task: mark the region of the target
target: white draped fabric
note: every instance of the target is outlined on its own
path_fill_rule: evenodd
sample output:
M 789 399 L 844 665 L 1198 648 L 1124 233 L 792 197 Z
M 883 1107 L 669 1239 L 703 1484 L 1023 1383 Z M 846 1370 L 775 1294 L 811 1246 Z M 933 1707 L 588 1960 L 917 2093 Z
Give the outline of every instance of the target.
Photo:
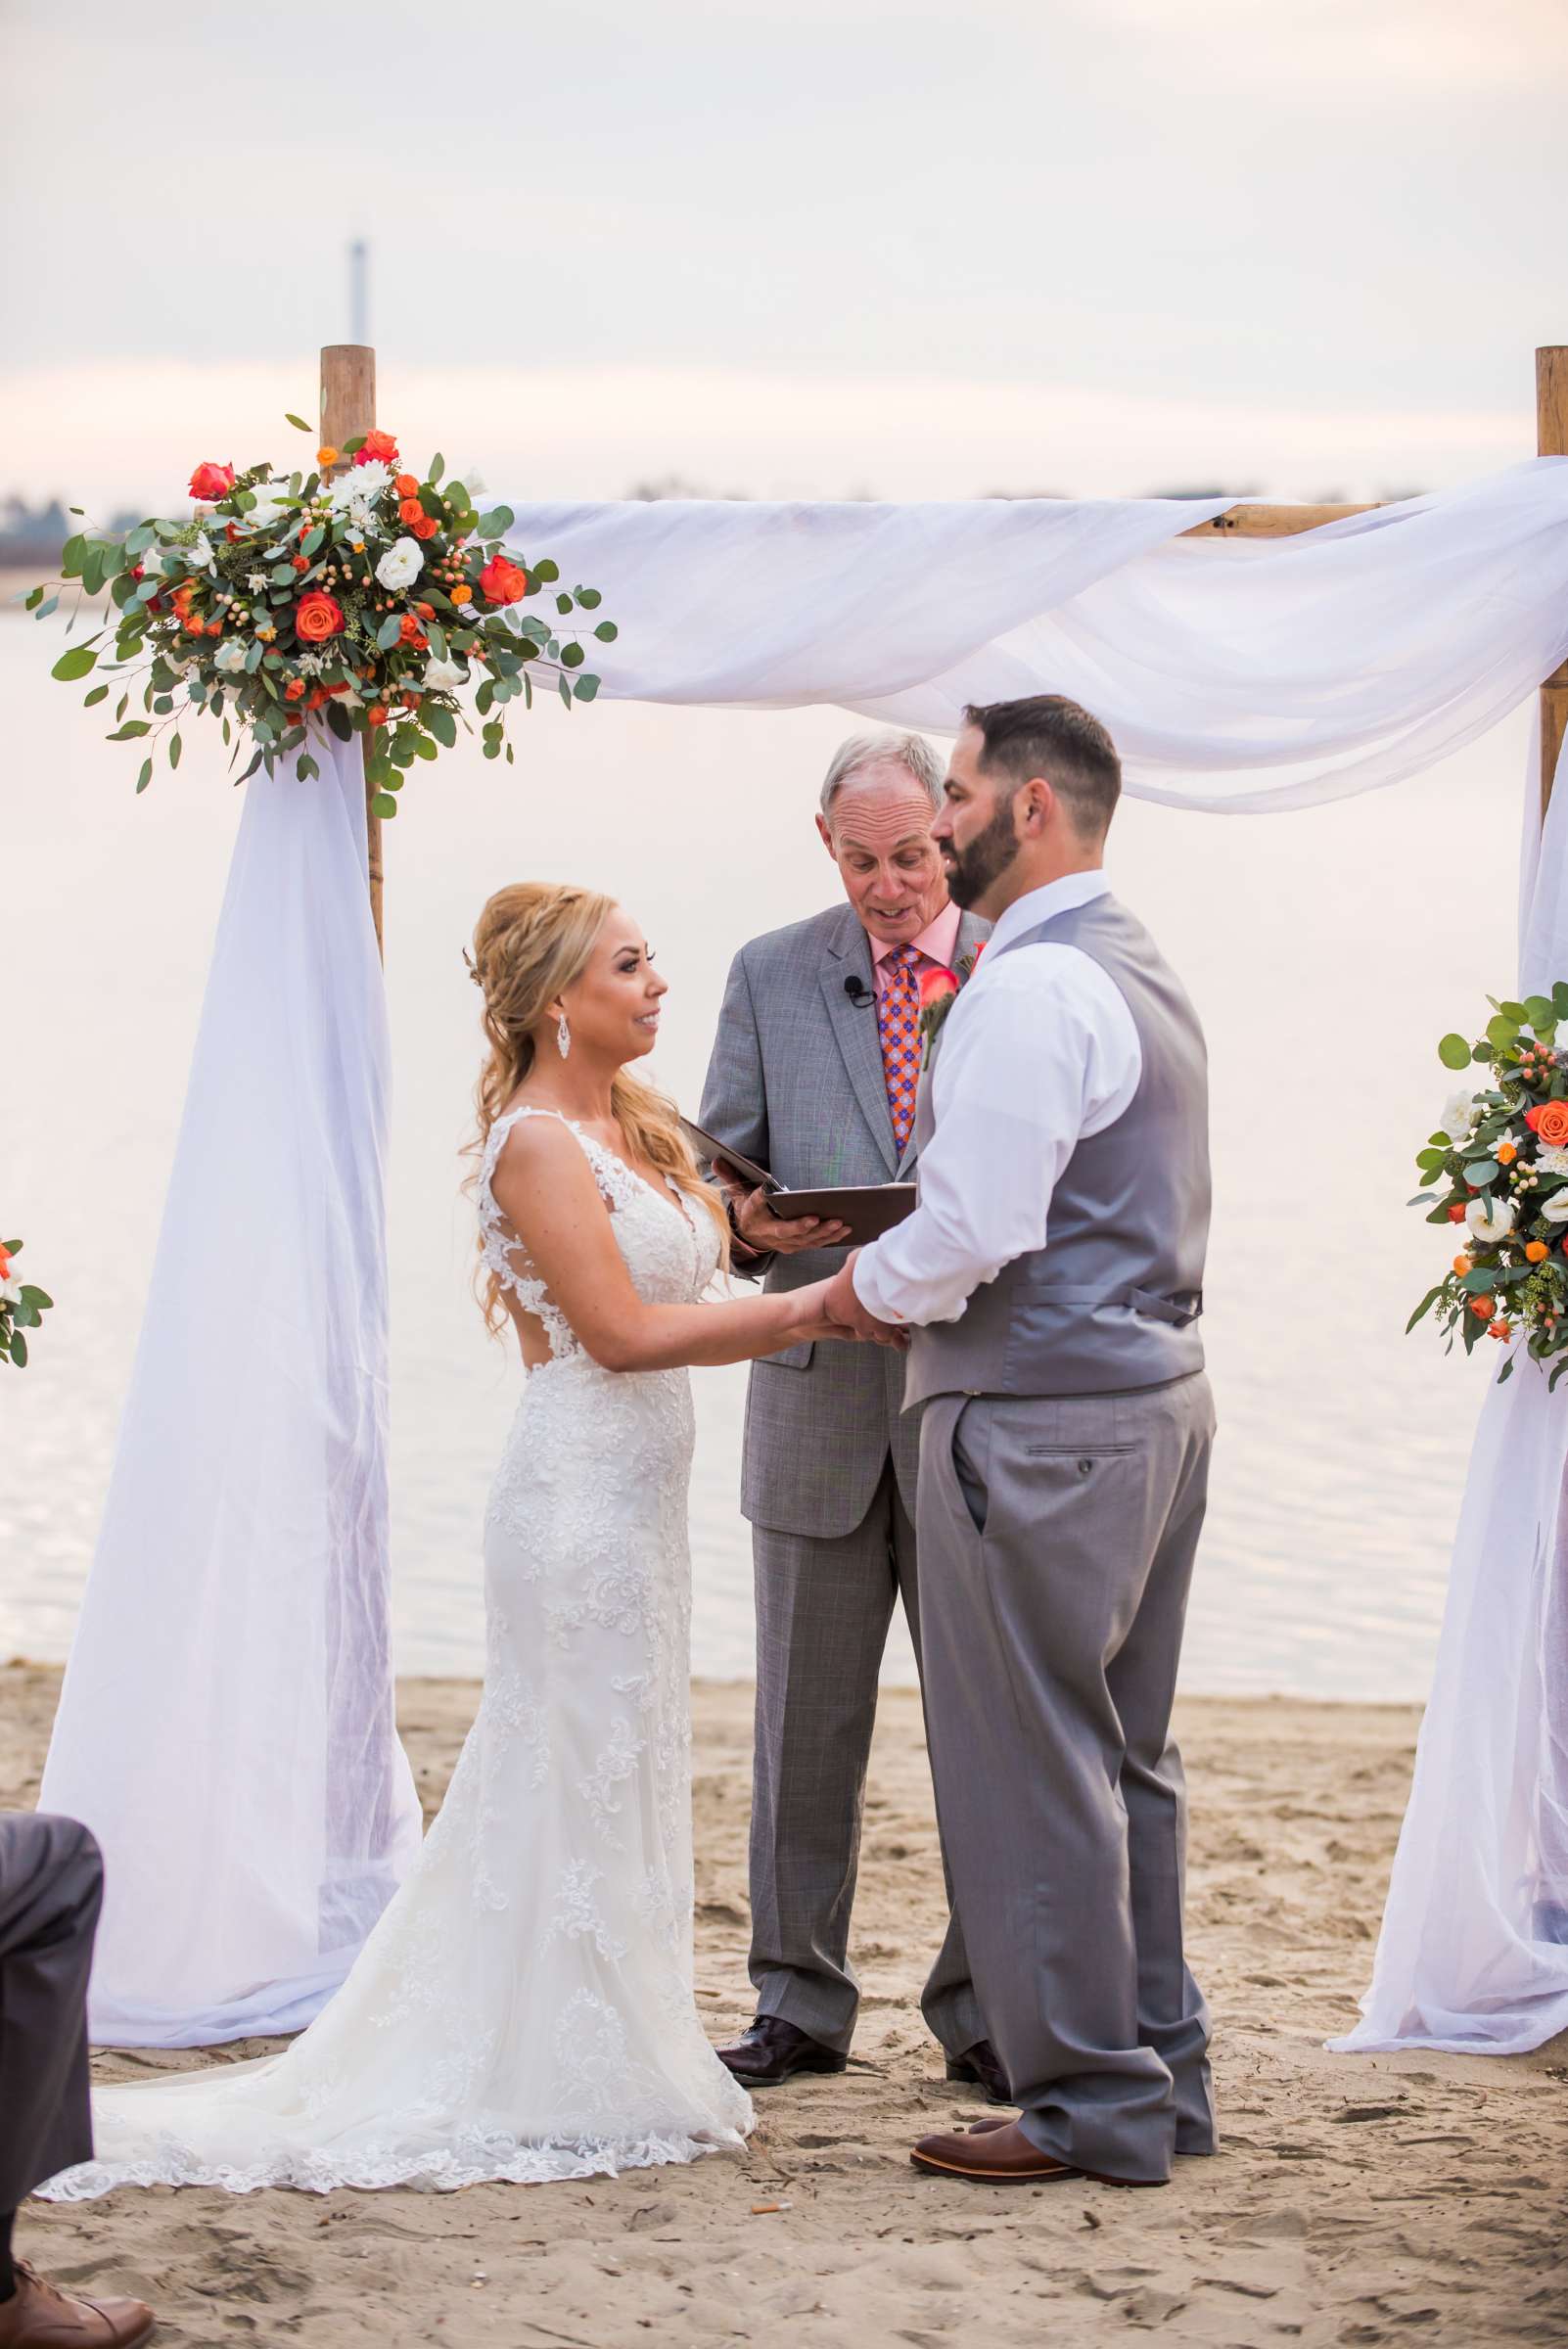
M 150 1291 L 94 1564 L 72 1648 L 39 1804 L 89 1823 L 107 1856 L 107 1892 L 89 2009 L 93 2038 L 115 2044 L 185 2046 L 301 2027 L 337 1986 L 419 1845 L 419 1806 L 393 1723 L 388 1612 L 387 1300 L 384 1189 L 389 1056 L 383 986 L 366 896 L 362 757 L 326 737 L 316 783 L 285 774 L 249 788 L 221 915 Z
M 1507 1384 L 1490 1386 L 1481 1413 L 1455 1540 L 1441 1642 L 1362 2023 L 1332 2046 L 1345 2052 L 1409 2046 L 1497 2054 L 1527 2051 L 1568 2027 L 1568 1381 L 1548 1396 L 1545 1378 L 1521 1356 Z M 1568 757 L 1560 760 L 1545 832 L 1527 818 L 1521 893 L 1519 993 L 1545 992 L 1568 971 Z
M 258 776 L 250 786 L 124 1429 L 43 1794 L 98 1828 L 111 1867 L 92 2019 L 100 2037 L 190 2043 L 300 2021 L 329 1994 L 413 1848 L 417 1813 L 392 1735 L 386 1608 L 382 1140 L 386 1051 L 381 986 L 366 911 L 357 762 L 335 753 L 320 785 Z M 1518 704 L 1568 655 L 1568 460 L 1551 459 L 1287 540 L 1206 544 L 1177 537 L 1226 501 L 991 501 L 953 505 L 518 504 L 513 543 L 601 592 L 622 635 L 596 662 L 616 698 L 772 707 L 831 702 L 894 722 L 950 731 L 964 702 L 1047 690 L 1074 694 L 1107 719 L 1125 754 L 1130 791 L 1178 806 L 1232 811 L 1289 808 L 1397 781 L 1450 754 Z M 1465 1518 L 1495 1576 L 1541 1574 L 1550 1545 L 1481 1510 Z M 1510 1411 L 1559 1422 L 1518 1373 Z M 1540 1783 L 1538 1756 L 1518 1750 L 1509 1786 Z M 1485 1698 L 1500 1722 L 1511 1691 L 1493 1685 Z

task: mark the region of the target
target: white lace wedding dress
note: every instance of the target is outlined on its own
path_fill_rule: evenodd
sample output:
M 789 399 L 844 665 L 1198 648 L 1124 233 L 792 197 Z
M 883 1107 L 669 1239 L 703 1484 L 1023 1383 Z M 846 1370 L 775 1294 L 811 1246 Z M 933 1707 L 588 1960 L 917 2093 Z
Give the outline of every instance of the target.
M 498 1120 L 487 1140 L 477 1189 L 484 1261 L 547 1330 L 552 1359 L 529 1373 L 487 1506 L 484 1544 L 488 1661 L 481 1707 L 420 1859 L 330 2004 L 304 2034 L 275 2058 L 101 2090 L 93 2097 L 97 2157 L 42 2189 L 53 2199 L 91 2198 L 123 2184 L 452 2188 L 484 2181 L 543 2182 L 670 2162 L 740 2144 L 753 2120 L 749 2100 L 708 2046 L 692 2001 L 687 1486 L 694 1425 L 686 1371 L 609 1374 L 588 1358 L 524 1261 L 489 1188 L 500 1148 L 524 1108 Z M 705 1291 L 717 1260 L 713 1231 L 576 1127 L 636 1290 L 646 1302 L 693 1302 Z

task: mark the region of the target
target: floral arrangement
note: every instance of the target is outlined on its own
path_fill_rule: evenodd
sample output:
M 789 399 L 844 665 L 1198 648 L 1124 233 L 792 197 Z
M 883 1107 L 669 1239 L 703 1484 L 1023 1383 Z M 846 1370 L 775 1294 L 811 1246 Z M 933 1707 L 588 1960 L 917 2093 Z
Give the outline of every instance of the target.
M 308 747 L 312 719 L 346 742 L 362 734 L 373 813 L 391 817 L 407 769 L 455 744 L 470 686 L 486 758 L 514 757 L 505 735 L 507 706 L 519 698 L 531 707 L 534 677 L 550 675 L 568 708 L 598 693 L 575 619 L 600 606 L 595 588 L 559 589 L 557 565 L 508 550 L 509 508 L 478 512 L 464 483 L 446 482 L 439 454 L 421 475 L 405 469 L 393 436 L 379 431 L 316 451 L 314 467 L 281 476 L 266 462 L 237 473 L 232 464 L 201 463 L 188 484 L 198 510 L 187 520 L 147 519 L 121 537 L 80 532 L 64 545 L 60 577 L 24 599 L 39 621 L 54 613 L 69 582 L 78 590 L 70 626 L 107 586 L 116 617 L 61 656 L 51 673 L 68 684 L 98 674 L 83 696 L 89 708 L 106 702 L 123 677 L 110 740 L 146 743 L 136 791 L 150 784 L 161 740 L 172 767 L 182 756 L 180 721 L 193 711 L 218 720 L 236 760 L 248 737 L 254 752 L 241 778 L 291 756 L 301 778 L 320 773 Z M 519 607 L 553 592 L 549 621 Z M 601 643 L 615 640 L 615 623 L 583 622 Z
M 22 1240 L 0 1241 L 0 1361 L 24 1368 L 29 1355 L 24 1331 L 39 1325 L 43 1312 L 52 1308 L 52 1299 L 41 1289 L 19 1281 L 13 1265 L 23 1246 Z
M 922 973 L 919 985 L 919 1028 L 923 1042 L 923 1064 L 929 1066 L 937 1038 L 958 993 L 971 977 L 985 949 L 984 941 L 961 959 L 958 971 L 943 965 L 934 967 Z
M 1544 1364 L 1555 1357 L 1549 1387 L 1568 1369 L 1568 1054 L 1555 1046 L 1557 1027 L 1568 1019 L 1568 984 L 1558 982 L 1549 996 L 1530 995 L 1524 1002 L 1496 1000 L 1484 1036 L 1474 1041 L 1453 1033 L 1438 1045 L 1442 1064 L 1456 1074 L 1477 1064 L 1489 1069 L 1491 1082 L 1479 1091 L 1466 1084 L 1453 1092 L 1416 1163 L 1427 1184 L 1409 1204 L 1427 1207 L 1427 1221 L 1453 1227 L 1462 1244 L 1447 1274 L 1428 1292 L 1407 1325 L 1411 1330 L 1432 1309 L 1452 1347 L 1456 1333 L 1469 1353 L 1484 1333 L 1502 1343 L 1524 1333 L 1528 1357 Z M 1517 1355 L 1511 1351 L 1499 1370 L 1499 1383 L 1511 1374 Z

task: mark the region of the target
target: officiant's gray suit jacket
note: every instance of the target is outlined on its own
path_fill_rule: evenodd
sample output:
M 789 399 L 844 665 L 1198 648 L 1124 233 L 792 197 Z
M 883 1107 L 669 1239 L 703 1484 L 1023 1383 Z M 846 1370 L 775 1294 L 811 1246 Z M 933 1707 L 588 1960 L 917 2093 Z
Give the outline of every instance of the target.
M 876 1009 L 871 941 L 848 902 L 745 944 L 731 966 L 699 1121 L 705 1129 L 762 1166 L 787 1188 L 877 1184 L 914 1176 L 913 1141 L 899 1163 L 888 1102 Z M 862 1522 L 892 1451 L 903 1504 L 914 1515 L 918 1457 L 918 1421 L 902 1415 L 904 1357 L 896 1350 L 865 1344 L 800 1345 L 755 1363 L 749 1381 L 741 1509 L 752 1524 L 814 1538 L 845 1536 Z M 768 1289 L 801 1287 L 840 1268 L 847 1252 L 840 1247 L 768 1260 L 764 1278 Z M 959 960 L 987 938 L 989 926 L 965 914 L 956 939 Z M 862 991 L 856 1002 L 845 983 L 856 981 Z

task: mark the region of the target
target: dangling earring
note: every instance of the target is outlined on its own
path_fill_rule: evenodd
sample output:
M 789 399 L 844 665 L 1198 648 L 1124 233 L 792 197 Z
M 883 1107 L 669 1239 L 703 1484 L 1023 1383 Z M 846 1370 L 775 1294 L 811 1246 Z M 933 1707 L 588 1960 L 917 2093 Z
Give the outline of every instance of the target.
M 569 1055 L 571 1044 L 571 1036 L 567 1018 L 563 1013 L 558 1020 L 557 1038 L 560 1055 L 564 1059 Z

